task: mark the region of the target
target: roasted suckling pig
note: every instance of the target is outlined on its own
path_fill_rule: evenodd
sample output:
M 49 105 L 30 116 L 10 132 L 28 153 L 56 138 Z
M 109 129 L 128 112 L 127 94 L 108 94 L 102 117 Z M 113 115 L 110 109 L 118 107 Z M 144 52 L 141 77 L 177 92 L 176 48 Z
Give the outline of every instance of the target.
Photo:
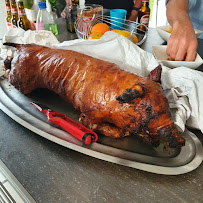
M 5 59 L 5 75 L 9 78 L 9 82 L 24 94 L 28 94 L 33 90 L 37 88 L 47 88 L 53 91 L 62 97 L 70 103 L 77 109 L 81 111 L 80 121 L 89 128 L 103 135 L 117 138 L 127 136 L 141 136 L 145 142 L 149 142 L 157 147 L 161 143 L 172 148 L 184 145 L 185 141 L 171 119 L 170 111 L 168 101 L 164 96 L 160 82 L 161 72 L 161 66 L 159 66 L 151 72 L 147 78 L 138 76 L 123 70 L 116 65 L 112 63 L 94 58 L 74 51 L 66 50 L 54 49 L 42 46 L 32 44 L 24 45 L 9 43 L 4 44 L 17 47 L 17 53 L 13 59 L 9 58 Z

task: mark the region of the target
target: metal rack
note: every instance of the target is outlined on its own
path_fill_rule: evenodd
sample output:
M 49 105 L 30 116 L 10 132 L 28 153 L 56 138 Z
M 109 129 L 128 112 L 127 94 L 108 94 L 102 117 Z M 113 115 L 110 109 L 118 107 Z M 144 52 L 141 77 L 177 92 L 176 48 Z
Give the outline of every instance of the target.
M 119 26 L 117 25 L 119 21 L 122 21 L 122 19 L 105 15 L 96 13 L 91 6 L 87 6 L 82 9 L 80 13 L 77 14 L 77 18 L 75 22 L 75 30 L 76 34 L 79 39 L 86 39 L 90 36 L 92 27 L 98 23 L 102 22 L 107 24 L 110 28 L 111 31 L 115 28 L 111 28 L 117 26 L 119 30 L 124 30 L 129 32 L 130 34 L 129 40 L 133 41 L 132 40 L 132 36 L 134 35 L 136 36 L 138 40 L 137 45 L 141 45 L 145 40 L 147 36 L 147 33 L 148 29 L 145 25 L 132 21 L 128 20 L 124 20 L 124 21 L 123 25 Z M 88 11 L 90 15 L 86 15 L 88 14 Z

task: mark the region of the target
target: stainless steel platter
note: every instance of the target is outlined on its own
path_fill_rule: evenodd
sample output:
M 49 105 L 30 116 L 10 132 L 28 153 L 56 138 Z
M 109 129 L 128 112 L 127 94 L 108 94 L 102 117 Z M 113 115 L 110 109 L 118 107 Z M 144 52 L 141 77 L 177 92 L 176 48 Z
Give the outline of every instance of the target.
M 39 135 L 56 143 L 71 149 L 93 157 L 114 163 L 158 174 L 173 175 L 183 174 L 191 171 L 197 168 L 203 162 L 203 148 L 201 143 L 198 138 L 194 134 L 187 130 L 183 133 L 186 140 L 186 145 L 180 149 L 165 149 L 161 146 L 157 148 L 153 148 L 151 145 L 144 143 L 138 138 L 132 136 L 130 137 L 121 138 L 117 139 L 106 137 L 99 135 L 99 140 L 89 146 L 83 146 L 81 142 L 68 133 L 48 122 L 45 116 L 29 103 L 32 101 L 42 103 L 59 112 L 64 113 L 74 120 L 78 121 L 80 112 L 76 110 L 57 95 L 45 89 L 38 89 L 25 96 L 8 83 L 8 81 L 2 77 L 0 80 L 0 109 L 17 122 L 32 131 Z

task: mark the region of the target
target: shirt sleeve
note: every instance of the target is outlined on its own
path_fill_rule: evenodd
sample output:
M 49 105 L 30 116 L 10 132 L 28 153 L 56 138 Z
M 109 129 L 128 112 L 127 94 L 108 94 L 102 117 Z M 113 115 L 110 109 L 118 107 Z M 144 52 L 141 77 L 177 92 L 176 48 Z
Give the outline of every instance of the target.
M 197 0 L 189 0 L 189 10 L 193 8 L 194 8 L 195 4 L 196 6 Z

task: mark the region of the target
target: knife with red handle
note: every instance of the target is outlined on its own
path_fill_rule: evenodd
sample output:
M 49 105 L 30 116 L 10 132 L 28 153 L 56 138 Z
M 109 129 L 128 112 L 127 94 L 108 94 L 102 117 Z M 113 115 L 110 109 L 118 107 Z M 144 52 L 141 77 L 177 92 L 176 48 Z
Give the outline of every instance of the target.
M 57 112 L 44 105 L 36 103 L 37 102 L 31 102 L 31 104 L 37 108 L 40 112 L 44 113 L 47 117 L 48 121 L 59 126 L 81 141 L 85 144 L 88 145 L 92 143 L 92 142 L 96 142 L 98 139 L 98 138 L 97 134 L 84 126 L 75 121 L 71 119 L 63 113 Z

